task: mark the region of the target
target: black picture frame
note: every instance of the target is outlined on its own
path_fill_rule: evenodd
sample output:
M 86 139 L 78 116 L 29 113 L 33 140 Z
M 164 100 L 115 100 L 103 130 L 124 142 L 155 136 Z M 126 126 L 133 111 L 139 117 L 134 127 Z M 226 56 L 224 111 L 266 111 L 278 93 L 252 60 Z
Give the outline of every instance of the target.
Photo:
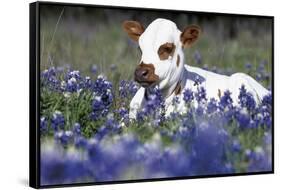
M 174 10 L 142 8 L 128 7 L 95 5 L 87 4 L 51 2 L 39 2 L 30 3 L 29 8 L 29 30 L 30 48 L 29 52 L 30 62 L 29 69 L 30 73 L 29 78 L 29 84 L 30 88 L 29 95 L 29 185 L 34 188 L 70 187 L 77 186 L 94 185 L 111 184 L 128 183 L 145 182 L 187 179 L 202 178 L 221 177 L 244 176 L 251 175 L 270 174 L 274 174 L 274 17 L 272 16 L 257 15 L 237 14 L 233 14 L 213 12 L 205 12 L 181 10 Z M 248 18 L 266 18 L 272 20 L 272 72 L 271 74 L 272 78 L 271 88 L 272 92 L 272 170 L 270 171 L 257 172 L 239 173 L 228 174 L 208 175 L 189 176 L 145 179 L 132 180 L 112 181 L 68 184 L 46 185 L 40 185 L 40 132 L 39 128 L 40 124 L 40 6 L 43 5 L 81 7 L 108 8 L 113 9 L 132 10 L 136 10 L 140 11 L 144 10 L 148 10 L 160 12 L 186 13 L 200 15 L 215 15 L 235 17 L 238 16 Z

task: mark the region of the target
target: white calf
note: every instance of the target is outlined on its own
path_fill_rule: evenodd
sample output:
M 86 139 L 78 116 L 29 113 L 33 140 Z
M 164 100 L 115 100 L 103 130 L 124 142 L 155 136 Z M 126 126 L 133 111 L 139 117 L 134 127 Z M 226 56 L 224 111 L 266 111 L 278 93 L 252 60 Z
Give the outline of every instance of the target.
M 201 31 L 199 27 L 195 25 L 188 26 L 182 32 L 177 28 L 176 24 L 169 20 L 163 19 L 156 19 L 145 29 L 139 22 L 133 21 L 125 21 L 123 24 L 123 28 L 128 34 L 130 38 L 138 42 L 142 55 L 140 62 L 135 71 L 135 80 L 142 86 L 135 95 L 130 104 L 130 118 L 135 118 L 137 112 L 145 104 L 146 98 L 149 92 L 147 89 L 151 87 L 158 86 L 162 94 L 165 99 L 166 115 L 169 115 L 176 108 L 172 105 L 172 101 L 175 96 L 179 97 L 179 104 L 176 111 L 183 112 L 185 109 L 183 98 L 183 91 L 188 88 L 194 91 L 197 91 L 197 86 L 194 86 L 194 81 L 199 80 L 201 84 L 206 90 L 207 98 L 214 98 L 218 100 L 223 93 L 227 90 L 231 91 L 231 96 L 234 105 L 238 105 L 239 88 L 243 85 L 245 86 L 246 90 L 252 93 L 256 101 L 259 102 L 265 95 L 270 92 L 248 75 L 241 73 L 237 73 L 230 76 L 221 75 L 198 68 L 189 66 L 184 64 L 184 57 L 183 48 L 188 48 L 196 42 L 200 35 Z

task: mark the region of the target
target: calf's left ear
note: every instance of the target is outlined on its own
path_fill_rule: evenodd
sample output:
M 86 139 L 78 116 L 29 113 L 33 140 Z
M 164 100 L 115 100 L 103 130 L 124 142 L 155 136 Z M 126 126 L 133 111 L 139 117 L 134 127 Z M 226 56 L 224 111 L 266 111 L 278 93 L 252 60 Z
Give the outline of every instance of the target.
M 183 45 L 183 47 L 187 48 L 188 47 L 192 46 L 198 39 L 201 33 L 201 30 L 199 26 L 195 25 L 189 25 L 191 26 L 187 26 L 183 31 L 180 36 L 180 39 Z
M 144 28 L 141 23 L 140 23 L 136 21 L 124 21 L 122 27 L 123 25 L 123 28 L 128 34 L 131 39 L 135 41 L 138 41 L 139 38 L 144 31 Z

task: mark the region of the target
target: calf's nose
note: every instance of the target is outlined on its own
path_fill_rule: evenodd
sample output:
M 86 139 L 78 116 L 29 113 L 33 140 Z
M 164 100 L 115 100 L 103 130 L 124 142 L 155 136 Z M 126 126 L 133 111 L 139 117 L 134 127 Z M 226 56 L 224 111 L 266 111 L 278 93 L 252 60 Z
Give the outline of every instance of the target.
M 147 79 L 149 74 L 149 70 L 146 68 L 140 68 L 136 69 L 135 73 L 135 77 L 138 79 L 142 80 Z

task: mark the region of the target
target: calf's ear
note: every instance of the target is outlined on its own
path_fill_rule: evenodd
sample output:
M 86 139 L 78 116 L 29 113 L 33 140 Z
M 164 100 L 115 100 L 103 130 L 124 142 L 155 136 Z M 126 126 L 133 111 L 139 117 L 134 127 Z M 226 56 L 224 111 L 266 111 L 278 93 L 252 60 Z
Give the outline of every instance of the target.
M 125 32 L 127 32 L 127 33 L 132 40 L 137 41 L 138 41 L 139 38 L 144 31 L 144 28 L 141 23 L 140 23 L 136 21 L 124 21 L 122 25 Z
M 201 30 L 199 26 L 195 25 L 189 25 L 191 26 L 187 26 L 183 31 L 180 36 L 180 39 L 183 45 L 183 47 L 187 48 L 188 47 L 192 46 L 198 39 L 201 33 Z

